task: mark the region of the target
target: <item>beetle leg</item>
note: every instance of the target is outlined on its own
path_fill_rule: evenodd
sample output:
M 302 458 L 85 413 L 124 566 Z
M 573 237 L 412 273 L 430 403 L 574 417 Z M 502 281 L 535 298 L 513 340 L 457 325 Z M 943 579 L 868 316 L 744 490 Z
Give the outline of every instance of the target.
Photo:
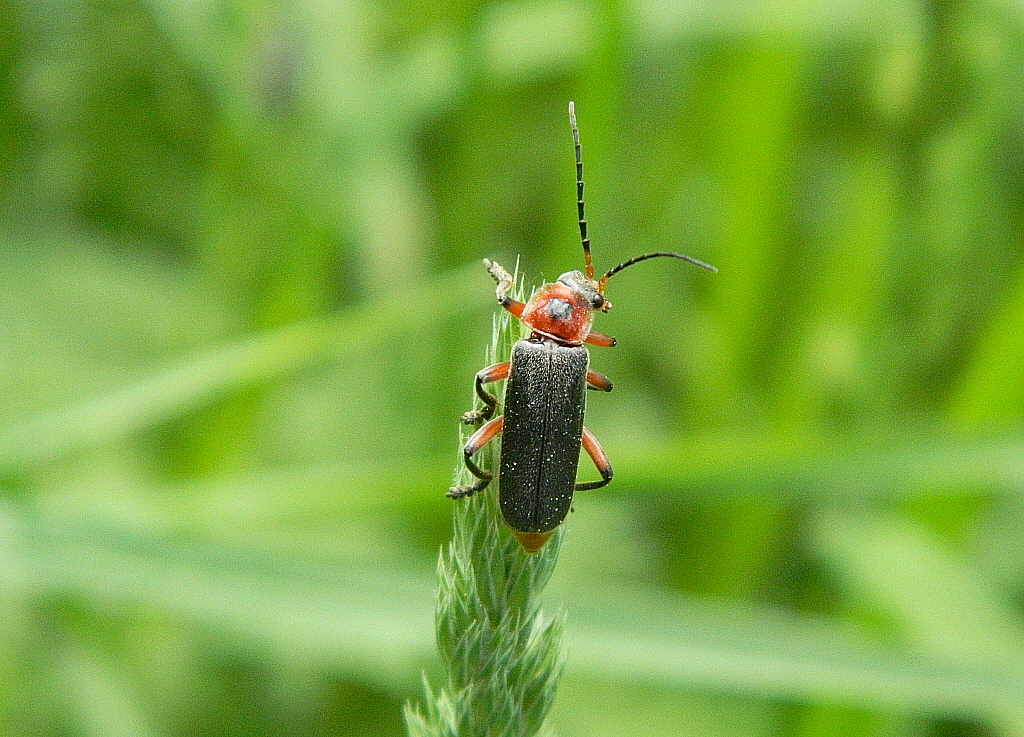
M 473 484 L 456 486 L 450 488 L 446 495 L 450 498 L 459 498 L 472 495 L 484 489 L 494 477 L 491 472 L 480 469 L 471 457 L 497 435 L 501 432 L 503 425 L 503 416 L 491 420 L 476 431 L 468 440 L 463 450 L 465 463 L 467 467 L 479 480 Z
M 602 481 L 576 483 L 575 487 L 576 491 L 590 490 L 600 488 L 608 484 L 613 476 L 611 464 L 597 440 L 587 429 L 583 427 L 582 436 L 582 446 L 593 462 L 602 477 Z
M 585 343 L 600 347 L 614 347 L 617 343 L 615 338 L 596 331 L 591 331 L 584 340 Z
M 521 318 L 525 306 L 524 303 L 514 300 L 507 296 L 508 291 L 512 288 L 513 280 L 510 274 L 499 264 L 484 258 L 483 262 L 491 276 L 497 282 L 496 295 L 499 304 L 517 318 Z
M 508 378 L 510 367 L 510 363 L 506 361 L 488 367 L 477 373 L 475 381 L 476 392 L 485 405 L 483 409 L 470 411 L 463 414 L 460 420 L 465 424 L 474 425 L 491 418 L 497 405 L 497 398 L 483 389 L 483 384 Z
M 608 392 L 610 392 L 613 388 L 612 382 L 605 376 L 593 370 L 588 370 L 586 380 L 588 388 Z

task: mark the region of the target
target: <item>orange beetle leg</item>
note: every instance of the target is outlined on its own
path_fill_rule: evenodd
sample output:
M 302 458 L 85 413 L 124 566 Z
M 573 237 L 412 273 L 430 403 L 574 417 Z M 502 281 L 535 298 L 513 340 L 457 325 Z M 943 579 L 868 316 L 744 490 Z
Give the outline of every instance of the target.
M 600 488 L 608 484 L 613 476 L 611 464 L 597 440 L 585 427 L 582 432 L 582 446 L 593 462 L 602 477 L 602 481 L 577 483 L 575 487 L 575 491 L 590 490 Z
M 615 338 L 596 331 L 591 331 L 584 341 L 589 344 L 600 347 L 614 347 L 617 342 Z
M 483 389 L 483 384 L 505 379 L 509 376 L 510 363 L 506 361 L 488 367 L 477 373 L 475 383 L 476 393 L 484 403 L 485 407 L 480 410 L 473 410 L 462 414 L 461 421 L 465 424 L 475 425 L 484 420 L 490 419 L 497 405 L 497 398 Z
M 484 489 L 494 477 L 492 473 L 479 468 L 472 459 L 473 455 L 500 433 L 503 427 L 503 417 L 498 417 L 485 424 L 470 437 L 463 449 L 465 463 L 467 467 L 479 480 L 473 484 L 451 487 L 445 496 L 452 498 L 459 498 L 472 495 Z
M 593 370 L 588 370 L 586 379 L 588 388 L 609 392 L 613 389 L 612 382 L 605 376 Z

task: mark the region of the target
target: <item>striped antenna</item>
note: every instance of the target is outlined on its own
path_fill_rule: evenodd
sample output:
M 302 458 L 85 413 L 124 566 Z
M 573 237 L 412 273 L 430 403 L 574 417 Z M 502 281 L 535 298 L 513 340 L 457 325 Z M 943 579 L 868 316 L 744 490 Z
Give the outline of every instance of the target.
M 593 279 L 594 273 L 590 248 L 590 242 L 587 232 L 587 223 L 584 212 L 584 201 L 583 197 L 584 185 L 582 176 L 583 168 L 579 135 L 574 108 L 574 102 L 569 101 L 569 117 L 574 145 L 576 168 L 578 217 L 581 240 L 585 258 L 585 269 L 588 279 Z
M 605 274 L 600 279 L 597 290 L 599 294 L 603 294 L 604 287 L 607 281 L 613 276 L 628 267 L 645 260 L 656 257 L 669 257 L 682 260 L 709 271 L 714 272 L 718 271 L 715 267 L 683 254 L 672 252 L 654 252 L 635 257 L 611 269 Z

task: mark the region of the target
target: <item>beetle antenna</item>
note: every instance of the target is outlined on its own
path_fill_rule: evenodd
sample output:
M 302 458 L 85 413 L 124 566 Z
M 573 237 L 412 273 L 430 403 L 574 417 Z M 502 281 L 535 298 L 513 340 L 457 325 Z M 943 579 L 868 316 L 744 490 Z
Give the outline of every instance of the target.
M 635 257 L 611 269 L 605 274 L 601 278 L 598 284 L 598 293 L 603 295 L 603 290 L 606 283 L 611 277 L 628 267 L 645 260 L 656 257 L 669 257 L 682 260 L 712 272 L 718 272 L 717 268 L 686 255 L 673 252 L 654 252 Z
M 569 101 L 569 117 L 574 145 L 576 168 L 578 217 L 582 246 L 585 258 L 585 270 L 588 278 L 593 280 L 594 272 L 590 248 L 590 242 L 587 231 L 587 223 L 584 212 L 584 201 L 583 197 L 584 185 L 582 176 L 583 168 L 581 156 L 581 147 L 574 107 L 574 101 Z

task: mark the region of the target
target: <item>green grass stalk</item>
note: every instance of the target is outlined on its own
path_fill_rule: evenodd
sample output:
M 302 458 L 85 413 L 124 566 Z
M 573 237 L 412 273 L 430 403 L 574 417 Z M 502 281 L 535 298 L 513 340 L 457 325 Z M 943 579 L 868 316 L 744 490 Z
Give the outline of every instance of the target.
M 483 492 L 469 498 L 453 500 L 453 538 L 440 555 L 438 567 L 438 589 L 435 618 L 436 637 L 447 681 L 437 688 L 425 680 L 426 702 L 424 711 L 408 703 L 405 712 L 408 733 L 413 737 L 530 737 L 539 733 L 554 698 L 557 680 L 564 660 L 562 637 L 564 617 L 547 618 L 539 609 L 538 596 L 554 571 L 563 533 L 559 529 L 538 554 L 526 554 L 502 521 L 497 502 L 498 478 Z M 509 355 L 510 346 L 520 336 L 519 322 L 502 310 L 495 316 L 494 337 L 488 356 L 491 363 Z M 479 454 L 484 468 L 497 468 L 499 440 L 493 442 Z M 469 471 L 461 467 L 456 473 L 455 484 L 470 482 Z

